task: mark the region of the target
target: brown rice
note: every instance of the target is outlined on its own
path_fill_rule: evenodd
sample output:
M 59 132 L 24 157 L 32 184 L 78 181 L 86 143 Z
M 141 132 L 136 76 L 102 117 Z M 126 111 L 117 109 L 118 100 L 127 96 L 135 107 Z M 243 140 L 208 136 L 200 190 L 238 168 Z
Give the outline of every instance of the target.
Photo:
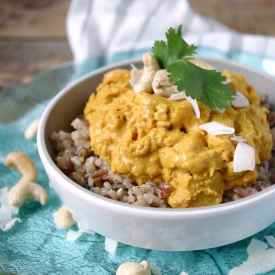
M 99 195 L 115 200 L 130 204 L 163 208 L 170 207 L 165 200 L 170 194 L 170 185 L 164 182 L 158 183 L 152 181 L 148 181 L 139 187 L 133 179 L 128 179 L 122 175 L 117 175 L 112 173 L 109 164 L 98 156 L 94 155 L 90 148 L 89 125 L 88 121 L 83 118 L 76 118 L 71 124 L 75 130 L 70 133 L 62 131 L 52 133 L 51 138 L 58 153 L 56 159 L 57 166 L 70 178 L 78 184 L 87 189 Z M 233 189 L 224 191 L 223 202 L 229 202 L 243 198 L 259 192 L 271 186 L 275 181 L 275 148 L 273 147 L 270 160 L 264 162 L 256 167 L 258 173 L 258 177 L 256 181 L 243 187 L 236 187 Z M 273 110 L 268 117 L 268 121 L 270 125 L 273 138 L 273 143 L 275 143 L 275 113 Z M 268 103 L 266 95 L 261 95 L 261 99 L 262 107 L 271 109 Z

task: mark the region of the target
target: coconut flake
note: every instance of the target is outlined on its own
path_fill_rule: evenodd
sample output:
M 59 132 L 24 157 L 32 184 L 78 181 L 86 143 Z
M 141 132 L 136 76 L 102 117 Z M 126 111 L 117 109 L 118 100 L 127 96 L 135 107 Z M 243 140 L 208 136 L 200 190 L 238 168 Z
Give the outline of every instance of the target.
M 169 99 L 174 100 L 181 100 L 186 98 L 185 92 L 178 92 L 180 93 L 172 94 L 170 95 Z
M 235 131 L 235 129 L 231 127 L 229 127 L 223 124 L 219 123 L 215 121 L 213 121 L 211 122 L 197 126 L 201 129 L 214 136 L 216 135 L 229 134 L 233 134 Z
M 183 271 L 178 275 L 187 275 L 189 274 Z
M 129 82 L 132 87 L 134 87 L 135 84 L 140 80 L 142 73 L 142 71 L 137 68 L 132 64 L 130 64 L 132 68 L 130 72 L 131 76 L 131 78 Z
M 156 275 L 162 275 L 161 270 L 161 268 L 154 264 L 149 264 L 150 266 L 150 268 L 153 274 Z
M 95 231 L 92 230 L 83 225 L 84 224 L 78 223 L 78 227 L 81 232 L 93 235 L 95 235 Z
M 265 236 L 266 241 L 267 239 L 268 244 L 274 248 L 275 248 L 275 238 L 272 236 Z
M 190 58 L 185 58 L 185 60 L 186 60 L 201 68 L 208 70 L 216 70 L 217 72 L 217 69 L 210 64 L 203 60 L 198 58 L 192 57 L 188 57 Z
M 110 253 L 110 254 L 115 255 L 116 250 L 118 245 L 118 242 L 108 238 L 105 238 L 105 250 Z
M 82 233 L 85 233 L 93 235 L 96 233 L 91 229 L 83 222 L 79 220 L 78 216 L 76 214 L 73 210 L 69 209 L 70 213 L 71 213 L 74 220 L 76 222 L 79 229 Z
M 22 221 L 18 218 L 12 218 L 13 215 L 17 215 L 19 210 L 19 209 L 9 204 L 8 197 L 8 189 L 9 188 L 5 187 L 1 189 L 0 190 L 0 202 L 1 206 L 0 211 L 0 229 L 4 231 L 6 231 L 12 228 L 16 221 L 20 222 Z
M 180 93 L 171 94 L 169 98 L 169 99 L 174 100 L 179 100 L 186 99 L 192 106 L 196 116 L 199 120 L 200 117 L 200 112 L 197 101 L 195 100 L 197 99 L 192 99 L 191 97 L 187 96 L 186 96 L 185 92 L 178 92 Z
M 1 198 L 1 197 L 6 195 L 8 192 L 8 187 L 4 187 L 0 189 L 0 200 Z
M 192 106 L 195 113 L 197 119 L 198 118 L 199 120 L 200 116 L 200 112 L 197 101 L 195 100 L 197 99 L 192 99 L 191 97 L 187 96 L 186 99 Z
M 66 238 L 67 241 L 75 242 L 82 234 L 83 236 L 83 232 L 79 231 L 81 230 L 75 231 L 70 229 L 67 233 Z
M 247 140 L 243 138 L 241 137 L 243 136 L 239 136 L 233 135 L 231 138 L 231 140 L 239 142 L 247 142 Z
M 249 256 L 247 260 L 243 262 L 240 266 L 232 268 L 228 275 L 253 275 L 268 272 L 275 268 L 275 260 L 274 262 L 275 254 L 275 249 L 266 249 L 268 245 L 261 241 L 254 239 L 253 238 L 250 244 L 247 249 Z
M 264 242 L 253 238 L 247 248 L 247 252 L 249 256 L 258 255 L 263 253 L 268 247 L 268 245 Z
M 0 208 L 0 222 L 1 220 L 10 219 L 12 215 L 12 214 L 9 210 L 4 208 Z
M 95 234 L 95 232 L 89 229 L 86 229 L 80 228 L 76 231 L 75 231 L 71 229 L 67 232 L 66 239 L 68 241 L 74 242 L 85 233 L 93 235 Z M 61 229 L 57 226 L 56 224 L 56 228 L 59 229 Z
M 238 142 L 238 143 L 235 150 L 234 157 L 233 166 L 234 172 L 239 172 L 246 171 L 248 170 L 253 171 L 255 167 L 255 152 L 254 148 L 249 145 L 242 142 Z
M 59 211 L 57 211 L 53 213 L 55 228 L 58 229 L 62 229 L 62 228 L 58 226 L 57 218 L 58 212 Z
M 95 235 L 95 231 L 92 230 L 86 225 L 82 222 L 81 222 L 76 214 L 72 210 L 67 207 L 69 211 L 72 215 L 74 220 L 78 227 L 78 231 L 69 230 L 67 234 L 67 235 L 66 239 L 70 241 L 74 241 L 80 237 L 83 233 L 92 234 L 90 235 Z M 59 227 L 57 221 L 57 217 L 58 211 L 53 213 L 55 228 L 59 229 L 63 229 Z
M 235 95 L 236 95 L 235 99 L 230 103 L 235 107 L 240 107 L 249 106 L 250 104 L 248 100 L 241 92 L 237 91 Z
M 14 224 L 16 221 L 21 222 L 23 222 L 18 218 L 14 218 L 12 219 L 0 219 L 0 229 L 4 231 L 6 231 L 12 228 Z
M 226 80 L 221 83 L 226 84 L 228 84 L 232 82 L 232 79 L 228 78 L 226 78 Z
M 1 205 L 0 212 L 0 220 L 1 218 L 1 217 L 6 218 L 11 218 L 13 214 L 14 215 L 17 215 L 19 211 L 19 208 L 17 208 L 9 204 L 8 198 L 8 194 L 7 194 L 3 196 L 0 196 L 0 201 Z

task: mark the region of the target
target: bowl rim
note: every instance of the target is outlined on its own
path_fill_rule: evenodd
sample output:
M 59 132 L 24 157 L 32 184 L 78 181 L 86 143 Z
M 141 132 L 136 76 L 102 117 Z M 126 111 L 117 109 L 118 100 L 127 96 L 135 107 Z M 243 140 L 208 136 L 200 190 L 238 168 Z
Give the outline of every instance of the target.
M 94 203 L 101 203 L 102 207 L 118 211 L 130 211 L 143 216 L 155 217 L 161 215 L 167 219 L 172 219 L 176 216 L 178 217 L 191 216 L 195 218 L 196 216 L 217 214 L 220 212 L 231 212 L 242 207 L 250 207 L 259 201 L 264 200 L 268 197 L 275 196 L 275 184 L 260 192 L 239 200 L 216 205 L 191 208 L 158 208 L 133 205 L 109 199 L 94 193 L 80 186 L 64 174 L 57 166 L 51 157 L 46 147 L 45 136 L 45 128 L 48 117 L 55 105 L 63 96 L 65 94 L 85 80 L 95 75 L 118 67 L 140 62 L 141 58 L 136 58 L 101 67 L 88 73 L 72 82 L 62 89 L 50 102 L 45 109 L 41 117 L 37 133 L 37 144 L 40 157 L 43 163 L 46 161 L 50 173 L 57 177 L 61 185 L 65 188 L 72 188 L 71 192 L 88 199 L 94 200 Z M 224 62 L 238 67 L 242 69 L 251 71 L 271 80 L 275 82 L 275 78 L 272 76 L 260 70 L 250 66 L 230 60 L 206 57 L 198 57 L 208 62 L 214 61 L 219 62 Z

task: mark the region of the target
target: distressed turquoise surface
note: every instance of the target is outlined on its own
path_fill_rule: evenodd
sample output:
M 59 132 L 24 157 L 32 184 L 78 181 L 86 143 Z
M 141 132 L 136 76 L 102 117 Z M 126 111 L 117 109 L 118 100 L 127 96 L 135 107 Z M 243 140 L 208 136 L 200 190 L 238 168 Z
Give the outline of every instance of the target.
M 161 268 L 162 274 L 177 275 L 184 271 L 189 274 L 219 275 L 228 274 L 231 268 L 239 265 L 248 258 L 246 249 L 252 238 L 248 238 L 239 242 L 218 248 L 191 252 L 163 252 L 137 248 L 125 245 L 119 244 L 116 254 L 112 255 L 105 251 L 104 246 L 105 238 L 97 234 L 93 235 L 85 234 L 74 243 L 66 241 L 66 231 L 56 229 L 53 222 L 53 213 L 59 209 L 61 202 L 53 189 L 49 188 L 49 183 L 38 154 L 36 140 L 25 140 L 24 131 L 31 121 L 40 116 L 51 99 L 62 88 L 73 80 L 92 70 L 105 65 L 132 58 L 140 57 L 143 52 L 125 53 L 108 57 L 88 60 L 77 66 L 72 63 L 68 63 L 59 68 L 39 74 L 28 84 L 24 86 L 13 86 L 0 95 L 0 188 L 13 186 L 20 177 L 19 173 L 13 172 L 4 166 L 3 161 L 6 155 L 12 151 L 22 151 L 34 159 L 39 172 L 37 182 L 46 188 L 49 194 L 49 202 L 45 207 L 35 202 L 30 202 L 21 207 L 18 216 L 23 222 L 16 222 L 12 229 L 4 232 L 0 230 L 0 271 L 6 271 L 22 275 L 71 274 L 108 275 L 115 274 L 116 270 L 121 263 L 128 261 L 140 262 L 144 260 Z M 228 52 L 219 52 L 213 49 L 199 48 L 197 55 L 230 59 L 264 70 L 272 74 L 272 70 L 268 71 L 275 61 L 265 56 L 257 56 L 247 53 L 234 51 Z M 275 223 L 252 237 L 265 241 L 264 236 L 269 235 L 275 236 Z M 266 274 L 275 274 L 274 270 Z

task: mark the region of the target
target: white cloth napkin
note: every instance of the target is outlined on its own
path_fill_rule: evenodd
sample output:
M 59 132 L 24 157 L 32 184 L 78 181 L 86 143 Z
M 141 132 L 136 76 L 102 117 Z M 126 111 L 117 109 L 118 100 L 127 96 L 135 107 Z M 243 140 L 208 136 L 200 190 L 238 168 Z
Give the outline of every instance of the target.
M 206 47 L 224 52 L 232 50 L 237 50 L 264 56 L 271 58 L 275 58 L 275 37 L 260 35 L 241 34 L 221 24 L 214 20 L 201 15 L 192 10 L 187 0 L 152 0 L 148 1 L 142 0 L 72 0 L 68 13 L 67 20 L 67 29 L 68 39 L 75 61 L 80 62 L 93 57 L 108 56 L 119 53 L 132 52 L 151 49 L 155 40 L 166 40 L 165 33 L 170 27 L 176 28 L 182 24 L 183 37 L 190 44 L 194 44 L 199 47 Z M 275 62 L 268 64 L 270 73 L 275 72 Z

